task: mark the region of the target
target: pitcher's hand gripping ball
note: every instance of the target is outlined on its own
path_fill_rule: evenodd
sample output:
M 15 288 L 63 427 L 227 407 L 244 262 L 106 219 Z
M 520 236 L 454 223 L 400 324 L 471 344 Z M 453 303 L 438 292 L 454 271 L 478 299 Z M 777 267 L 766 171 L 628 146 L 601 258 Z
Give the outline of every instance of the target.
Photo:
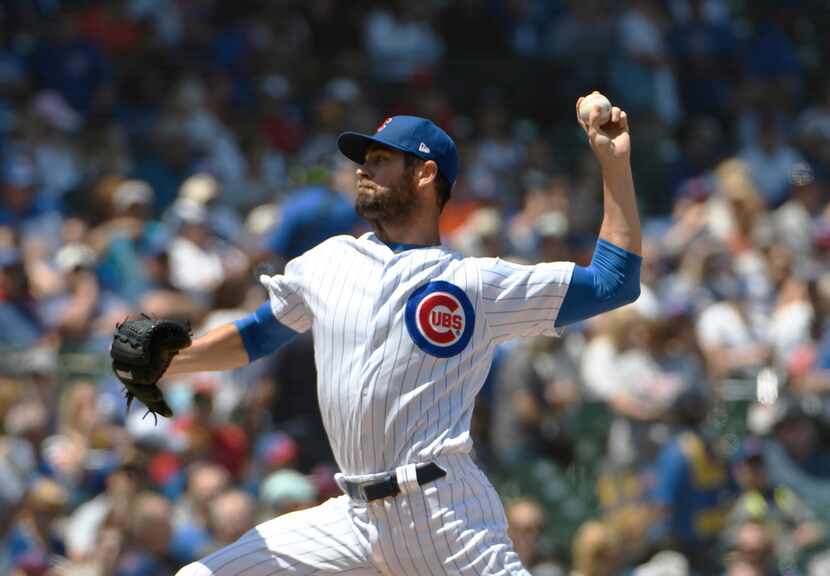
M 607 123 L 611 118 L 612 105 L 608 98 L 599 92 L 595 91 L 581 99 L 579 105 L 579 116 L 581 121 L 587 125 L 591 113 L 597 106 L 600 108 L 598 125 L 601 126 Z
M 182 349 L 191 345 L 191 331 L 186 323 L 170 320 L 155 320 L 143 314 L 140 318 L 125 320 L 116 326 L 110 351 L 114 373 L 124 385 L 128 411 L 134 397 L 140 400 L 154 416 L 158 414 L 168 417 L 173 414 L 161 390 L 157 384 L 167 369 L 174 356 Z

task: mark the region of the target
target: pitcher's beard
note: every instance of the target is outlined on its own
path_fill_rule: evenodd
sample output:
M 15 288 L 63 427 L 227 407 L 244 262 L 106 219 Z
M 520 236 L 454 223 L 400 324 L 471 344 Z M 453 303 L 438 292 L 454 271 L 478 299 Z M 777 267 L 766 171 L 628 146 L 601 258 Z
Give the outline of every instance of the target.
M 376 187 L 373 193 L 367 193 L 359 189 L 355 202 L 355 209 L 359 215 L 370 222 L 391 223 L 399 223 L 407 221 L 413 212 L 415 203 L 415 184 L 407 179 L 403 179 L 398 185 L 379 191 Z

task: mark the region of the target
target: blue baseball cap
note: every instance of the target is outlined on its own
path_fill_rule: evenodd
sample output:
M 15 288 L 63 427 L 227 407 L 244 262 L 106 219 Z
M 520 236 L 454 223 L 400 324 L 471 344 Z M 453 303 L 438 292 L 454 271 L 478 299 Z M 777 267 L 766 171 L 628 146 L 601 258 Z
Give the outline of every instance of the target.
M 458 174 L 459 160 L 456 145 L 450 136 L 430 120 L 413 116 L 400 115 L 387 118 L 377 129 L 373 136 L 352 132 L 345 132 L 339 136 L 337 144 L 339 149 L 346 157 L 359 164 L 364 164 L 366 153 L 371 144 L 375 143 L 413 155 L 424 160 L 432 160 L 436 162 L 439 172 L 452 186 Z

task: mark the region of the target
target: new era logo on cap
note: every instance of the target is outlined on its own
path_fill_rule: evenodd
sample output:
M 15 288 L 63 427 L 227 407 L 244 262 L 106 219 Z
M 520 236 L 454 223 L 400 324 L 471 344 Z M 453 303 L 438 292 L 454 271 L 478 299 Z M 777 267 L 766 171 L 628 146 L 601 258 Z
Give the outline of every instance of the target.
M 369 135 L 352 132 L 342 133 L 338 139 L 338 147 L 345 156 L 359 164 L 364 163 L 367 150 L 371 144 L 375 143 L 416 156 L 425 160 L 432 160 L 436 162 L 440 174 L 452 185 L 457 177 L 459 160 L 456 145 L 447 133 L 428 119 L 412 116 L 394 116 L 384 120 L 377 129 L 374 135 Z

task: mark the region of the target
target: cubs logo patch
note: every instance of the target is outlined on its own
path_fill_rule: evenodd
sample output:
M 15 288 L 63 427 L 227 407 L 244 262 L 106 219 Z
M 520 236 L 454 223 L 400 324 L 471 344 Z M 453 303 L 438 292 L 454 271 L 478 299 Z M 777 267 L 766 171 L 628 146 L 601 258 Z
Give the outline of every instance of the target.
M 414 342 L 424 351 L 434 356 L 445 358 L 453 356 L 461 352 L 468 344 L 473 332 L 475 321 L 475 314 L 467 294 L 457 286 L 445 281 L 432 281 L 416 289 L 408 299 L 405 312 L 405 318 L 407 329 Z

